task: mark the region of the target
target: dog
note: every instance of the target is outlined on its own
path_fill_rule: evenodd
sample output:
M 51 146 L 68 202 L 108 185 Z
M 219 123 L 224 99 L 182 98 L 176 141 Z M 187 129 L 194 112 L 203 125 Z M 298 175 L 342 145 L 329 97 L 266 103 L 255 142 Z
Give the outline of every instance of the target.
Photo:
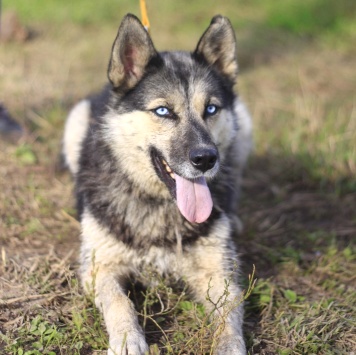
M 96 305 L 102 312 L 109 336 L 108 354 L 146 354 L 149 349 L 132 303 L 128 297 L 125 287 L 127 281 L 151 266 L 162 275 L 168 274 L 185 281 L 195 300 L 202 303 L 220 327 L 215 354 L 246 354 L 242 330 L 243 312 L 243 294 L 236 279 L 237 252 L 231 236 L 238 223 L 236 215 L 239 186 L 243 169 L 252 145 L 251 118 L 243 103 L 234 91 L 238 70 L 235 33 L 228 19 L 219 15 L 215 16 L 200 39 L 194 52 L 157 52 L 148 33 L 136 17 L 128 13 L 123 19 L 113 45 L 108 68 L 109 83 L 100 94 L 80 101 L 69 113 L 65 126 L 63 142 L 63 156 L 74 178 L 81 229 L 80 275 L 84 288 L 94 284 Z M 225 304 L 218 310 L 213 307 L 223 295 L 228 280 L 228 293 Z

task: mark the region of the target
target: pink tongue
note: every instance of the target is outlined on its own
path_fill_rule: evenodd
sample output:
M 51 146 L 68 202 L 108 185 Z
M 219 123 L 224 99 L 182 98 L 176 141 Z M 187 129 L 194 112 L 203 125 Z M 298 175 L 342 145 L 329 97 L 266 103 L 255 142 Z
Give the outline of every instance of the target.
M 210 215 L 212 210 L 213 204 L 210 192 L 204 177 L 201 177 L 194 180 L 193 181 L 185 179 L 175 174 L 176 188 L 176 192 L 177 204 L 179 209 L 182 214 L 189 222 L 194 223 L 201 223 L 207 220 Z

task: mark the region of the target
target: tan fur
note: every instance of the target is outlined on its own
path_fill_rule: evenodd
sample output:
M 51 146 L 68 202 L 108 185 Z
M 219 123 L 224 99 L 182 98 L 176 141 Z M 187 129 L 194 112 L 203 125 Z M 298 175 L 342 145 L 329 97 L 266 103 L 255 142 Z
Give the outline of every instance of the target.
M 118 116 L 113 112 L 106 116 L 106 123 L 104 127 L 106 134 L 107 140 L 112 142 L 113 151 L 118 158 L 122 157 L 126 153 L 127 147 L 134 147 L 135 153 L 127 156 L 123 162 L 126 173 L 131 176 L 136 183 L 143 186 L 147 186 L 147 190 L 153 190 L 152 192 L 158 195 L 169 196 L 169 192 L 163 184 L 158 185 L 154 183 L 156 180 L 156 175 L 146 149 L 149 144 L 159 144 L 160 146 L 169 145 L 168 140 L 171 136 L 171 132 L 174 127 L 168 125 L 164 127 L 160 124 L 160 118 L 151 113 L 137 111 L 127 114 Z M 116 142 L 118 135 L 120 136 L 120 142 Z M 141 127 L 145 127 L 144 131 Z

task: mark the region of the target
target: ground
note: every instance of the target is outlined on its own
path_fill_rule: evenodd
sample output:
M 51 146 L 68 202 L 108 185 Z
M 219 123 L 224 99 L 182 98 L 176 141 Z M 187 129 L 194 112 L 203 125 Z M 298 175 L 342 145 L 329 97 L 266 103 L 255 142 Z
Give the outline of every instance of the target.
M 244 332 L 250 354 L 350 354 L 356 351 L 356 265 L 355 258 L 356 216 L 356 127 L 355 104 L 356 73 L 355 50 L 348 40 L 356 39 L 353 27 L 339 26 L 337 31 L 316 29 L 322 36 L 313 32 L 297 35 L 268 16 L 268 7 L 258 12 L 254 6 L 241 6 L 241 15 L 229 0 L 222 10 L 211 0 L 211 8 L 199 12 L 191 3 L 180 15 L 172 4 L 151 12 L 152 35 L 158 49 L 192 49 L 214 13 L 229 13 L 237 32 L 240 63 L 239 92 L 246 102 L 254 119 L 255 149 L 246 170 L 240 207 L 240 217 L 244 224 L 243 232 L 235 237 L 242 263 L 240 274 L 246 292 Z M 101 319 L 90 298 L 84 296 L 77 279 L 79 230 L 72 194 L 73 186 L 69 174 L 59 168 L 60 143 L 65 117 L 72 104 L 88 93 L 99 89 L 106 79 L 105 72 L 111 46 L 121 14 L 103 13 L 104 20 L 97 14 L 79 16 L 74 10 L 70 19 L 61 13 L 49 24 L 50 6 L 35 15 L 29 9 L 21 10 L 21 1 L 17 0 L 19 11 L 30 11 L 23 21 L 32 29 L 32 38 L 25 43 L 0 43 L 0 99 L 27 132 L 17 142 L 0 135 L 0 352 L 6 354 L 103 354 L 108 341 Z M 211 345 L 210 328 L 202 307 L 191 302 L 181 284 L 169 289 L 162 279 L 154 289 L 142 290 L 134 288 L 133 295 L 153 353 L 190 354 L 208 354 Z

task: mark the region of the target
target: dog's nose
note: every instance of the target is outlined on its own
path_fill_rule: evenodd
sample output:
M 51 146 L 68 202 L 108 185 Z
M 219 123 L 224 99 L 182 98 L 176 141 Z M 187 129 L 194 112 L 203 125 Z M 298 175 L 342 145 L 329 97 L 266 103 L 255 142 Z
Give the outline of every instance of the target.
M 189 157 L 191 162 L 193 166 L 203 172 L 205 172 L 208 170 L 212 169 L 214 167 L 218 157 L 218 153 L 216 149 L 214 148 L 209 147 L 206 147 L 202 148 L 194 148 L 190 150 Z

